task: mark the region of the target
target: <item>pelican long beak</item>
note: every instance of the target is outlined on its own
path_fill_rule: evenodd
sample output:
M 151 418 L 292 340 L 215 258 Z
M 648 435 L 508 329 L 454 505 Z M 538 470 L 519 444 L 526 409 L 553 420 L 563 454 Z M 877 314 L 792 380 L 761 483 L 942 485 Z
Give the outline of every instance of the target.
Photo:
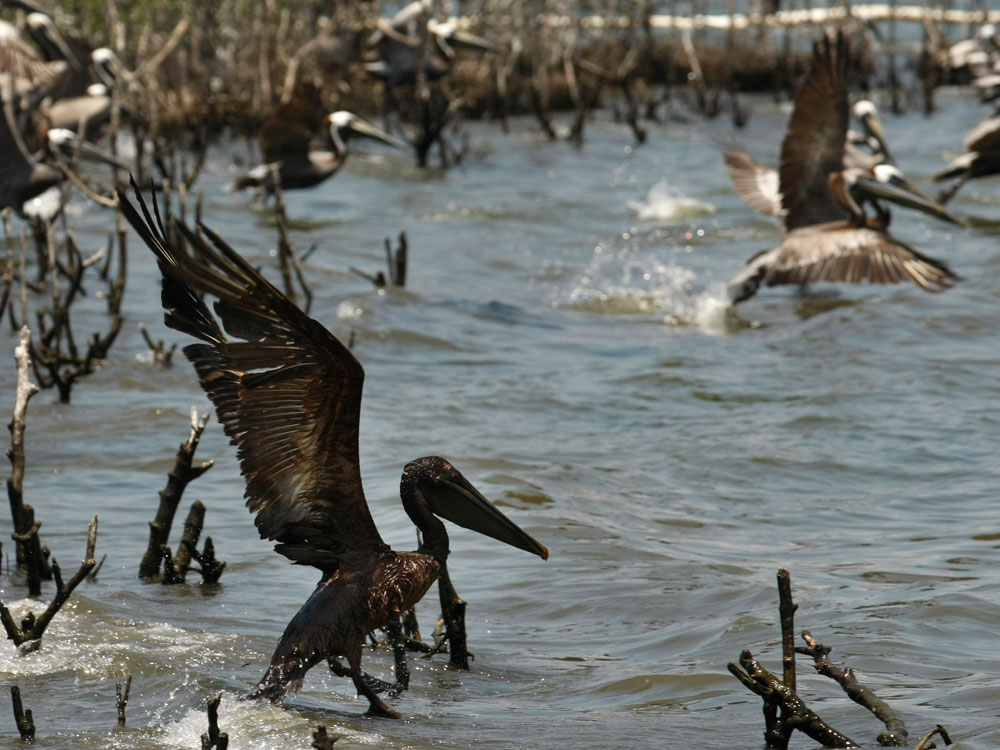
M 898 173 L 889 178 L 882 180 L 867 176 L 859 177 L 854 184 L 854 188 L 870 195 L 890 201 L 899 205 L 921 211 L 944 221 L 960 226 L 965 226 L 964 222 L 948 213 L 945 208 L 922 192 Z
M 448 42 L 454 46 L 483 51 L 497 53 L 503 51 L 501 46 L 483 37 L 458 29 L 453 32 L 448 38 Z
M 128 170 L 130 166 L 103 150 L 95 146 L 71 131 L 63 128 L 48 130 L 48 139 L 51 149 L 67 159 L 71 159 L 78 154 L 81 159 L 109 165 Z
M 346 129 L 354 135 L 380 141 L 398 148 L 408 148 L 406 144 L 389 134 L 368 122 L 360 118 L 356 118 L 350 122 Z
M 30 14 L 27 19 L 29 26 L 44 38 L 46 42 L 56 48 L 75 71 L 82 71 L 82 65 L 56 28 L 50 17 L 46 13 L 36 11 Z
M 875 153 L 882 156 L 884 162 L 891 163 L 892 159 L 886 141 L 882 124 L 877 114 L 871 112 L 867 112 L 859 118 L 865 129 L 867 138 L 876 142 Z
M 456 471 L 453 475 L 421 486 L 422 495 L 435 514 L 458 525 L 485 535 L 512 546 L 537 555 L 543 559 L 548 559 L 548 550 L 519 527 L 498 509 L 462 476 Z

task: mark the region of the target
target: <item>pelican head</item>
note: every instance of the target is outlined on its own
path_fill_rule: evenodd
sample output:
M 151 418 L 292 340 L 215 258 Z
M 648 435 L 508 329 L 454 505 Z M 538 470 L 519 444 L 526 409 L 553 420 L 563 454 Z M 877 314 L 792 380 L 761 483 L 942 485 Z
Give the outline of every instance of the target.
M 121 68 L 120 62 L 116 54 L 110 48 L 102 47 L 92 51 L 90 57 L 95 71 L 98 77 L 101 81 L 109 90 L 117 84 Z
M 324 116 L 323 125 L 328 128 L 332 139 L 338 150 L 343 150 L 345 141 L 351 137 L 363 137 L 381 141 L 392 146 L 404 148 L 405 144 L 358 116 L 346 110 L 340 110 Z
M 489 501 L 448 461 L 438 456 L 429 456 L 412 461 L 404 468 L 402 484 L 412 483 L 418 495 L 435 515 L 463 527 L 480 533 L 517 548 L 537 555 L 543 559 L 548 559 L 548 550 L 519 527 Z M 412 519 L 419 526 L 419 522 L 409 506 L 405 506 Z M 408 493 L 401 487 L 401 495 L 405 497 Z
M 64 58 L 74 70 L 81 70 L 80 63 L 56 28 L 50 16 L 42 12 L 32 12 L 27 15 L 26 20 L 29 31 L 50 59 Z
M 47 131 L 46 138 L 49 152 L 70 159 L 78 155 L 82 159 L 104 164 L 115 166 L 122 169 L 128 169 L 128 165 L 83 139 L 76 133 L 65 128 L 52 128 Z
M 882 156 L 884 161 L 891 161 L 883 129 L 876 105 L 871 100 L 863 99 L 856 102 L 852 108 L 852 114 L 861 124 L 865 137 L 865 141 L 875 154 Z

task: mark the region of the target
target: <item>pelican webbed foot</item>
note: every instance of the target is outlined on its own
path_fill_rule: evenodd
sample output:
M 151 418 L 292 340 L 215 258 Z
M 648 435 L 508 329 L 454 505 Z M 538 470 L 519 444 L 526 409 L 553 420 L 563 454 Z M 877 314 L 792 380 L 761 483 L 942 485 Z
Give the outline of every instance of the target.
M 408 687 L 398 682 L 392 683 L 382 680 L 362 671 L 360 675 L 360 679 L 369 691 L 377 695 L 384 693 L 391 697 L 396 697 Z M 339 677 L 348 677 L 354 679 L 354 672 L 348 667 L 343 665 L 334 657 L 327 657 L 327 663 L 332 672 Z

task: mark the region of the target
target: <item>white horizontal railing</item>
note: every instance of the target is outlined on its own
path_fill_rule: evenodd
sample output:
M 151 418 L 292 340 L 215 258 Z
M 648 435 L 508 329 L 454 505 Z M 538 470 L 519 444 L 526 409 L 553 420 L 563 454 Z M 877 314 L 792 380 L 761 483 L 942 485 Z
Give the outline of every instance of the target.
M 775 27 L 823 24 L 845 19 L 850 15 L 863 21 L 887 21 L 894 18 L 899 21 L 922 22 L 926 20 L 953 24 L 1000 23 L 1000 10 L 976 11 L 953 9 L 929 8 L 915 5 L 857 4 L 848 9 L 844 6 L 782 11 L 769 15 L 741 14 L 651 15 L 649 24 L 656 29 L 686 29 L 707 28 L 740 30 L 761 25 Z M 631 21 L 625 17 L 610 18 L 598 16 L 587 16 L 582 18 L 548 15 L 543 20 L 548 25 L 558 27 L 568 27 L 578 22 L 586 28 L 627 27 Z

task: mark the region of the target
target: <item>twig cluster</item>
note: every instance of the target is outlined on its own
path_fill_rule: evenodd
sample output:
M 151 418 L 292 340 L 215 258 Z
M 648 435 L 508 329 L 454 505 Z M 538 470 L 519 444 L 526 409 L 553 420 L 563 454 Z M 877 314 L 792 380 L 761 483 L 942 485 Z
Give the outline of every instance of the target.
M 728 669 L 746 688 L 762 698 L 765 721 L 765 740 L 767 750 L 787 750 L 793 732 L 800 731 L 825 747 L 848 748 L 859 747 L 858 743 L 832 727 L 808 707 L 796 691 L 795 654 L 801 653 L 812 657 L 817 671 L 839 683 L 849 698 L 868 710 L 885 725 L 886 731 L 877 736 L 879 744 L 885 746 L 901 746 L 906 744 L 908 732 L 902 719 L 887 703 L 868 688 L 859 683 L 853 671 L 832 664 L 828 658 L 831 648 L 817 642 L 807 630 L 802 633 L 806 647 L 794 647 L 794 614 L 797 608 L 792 598 L 790 578 L 787 570 L 778 570 L 779 608 L 782 636 L 782 659 L 783 675 L 780 679 L 765 669 L 749 650 L 742 650 L 738 664 L 728 663 Z M 918 747 L 923 748 L 934 734 L 940 734 L 947 745 L 951 741 L 942 727 L 938 726 L 927 735 Z
M 204 523 L 205 506 L 197 500 L 193 503 L 186 521 L 182 539 L 175 555 L 167 543 L 177 509 L 187 485 L 210 469 L 215 463 L 210 460 L 194 465 L 194 455 L 211 414 L 207 412 L 199 418 L 196 408 L 191 410 L 190 435 L 179 447 L 173 469 L 169 472 L 167 484 L 159 494 L 160 501 L 155 518 L 150 524 L 150 535 L 146 551 L 140 564 L 139 577 L 149 580 L 161 575 L 162 584 L 182 583 L 188 571 L 194 569 L 189 565 L 192 557 L 201 564 L 200 572 L 206 582 L 217 582 L 226 563 L 216 560 L 211 538 L 207 538 L 202 552 L 198 552 L 197 546 Z

